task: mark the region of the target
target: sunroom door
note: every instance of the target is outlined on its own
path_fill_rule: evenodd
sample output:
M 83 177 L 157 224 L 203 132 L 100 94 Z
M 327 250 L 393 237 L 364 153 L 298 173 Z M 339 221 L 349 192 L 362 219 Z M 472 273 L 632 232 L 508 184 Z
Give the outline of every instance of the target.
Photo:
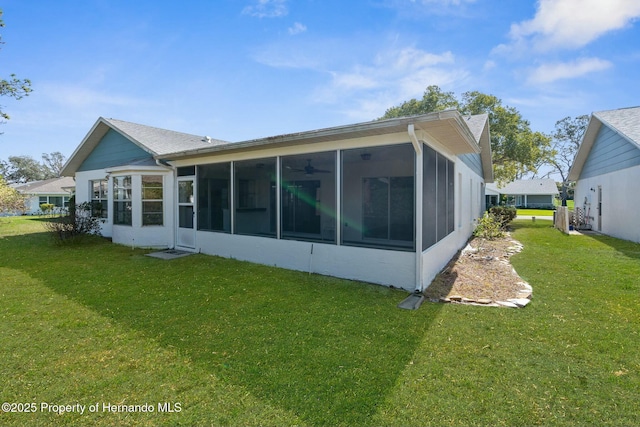
M 178 204 L 177 208 L 178 212 L 177 218 L 178 222 L 176 242 L 176 246 L 192 249 L 195 249 L 195 234 L 196 230 L 195 225 L 194 190 L 195 184 L 193 178 L 178 178 Z

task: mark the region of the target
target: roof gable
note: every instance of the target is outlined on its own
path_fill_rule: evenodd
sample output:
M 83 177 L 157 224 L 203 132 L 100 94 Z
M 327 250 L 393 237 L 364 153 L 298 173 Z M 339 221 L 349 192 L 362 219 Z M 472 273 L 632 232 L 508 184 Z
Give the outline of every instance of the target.
M 132 142 L 127 138 L 113 129 L 109 129 L 96 146 L 77 169 L 77 171 L 84 171 L 100 169 L 127 164 L 140 161 L 146 159 L 152 158 L 151 154 Z
M 589 122 L 568 177 L 572 181 L 576 181 L 581 177 L 585 168 L 590 175 L 605 173 L 640 164 L 640 107 L 633 107 L 593 113 Z M 592 160 L 591 156 L 602 156 L 600 160 Z
M 68 160 L 62 170 L 62 175 L 71 176 L 83 166 L 83 171 L 105 162 L 97 161 L 97 154 L 92 156 L 93 151 L 103 142 L 103 138 L 111 131 L 116 133 L 122 138 L 120 142 L 127 150 L 132 157 L 128 158 L 122 154 L 120 161 L 138 161 L 143 159 L 174 152 L 208 147 L 219 144 L 226 144 L 226 142 L 205 137 L 167 130 L 114 119 L 107 119 L 100 117 Z M 112 134 L 106 143 L 105 148 L 114 144 L 116 138 Z M 112 164 L 111 160 L 106 167 L 123 165 L 127 163 Z M 140 150 L 136 150 L 130 145 L 124 144 L 125 139 Z M 82 166 L 91 155 L 91 161 Z

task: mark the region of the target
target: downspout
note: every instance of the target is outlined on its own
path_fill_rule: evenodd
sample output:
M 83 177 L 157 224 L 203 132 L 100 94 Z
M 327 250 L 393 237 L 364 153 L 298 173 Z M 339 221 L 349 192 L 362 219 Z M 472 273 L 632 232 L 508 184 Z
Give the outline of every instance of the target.
M 176 185 L 177 177 L 176 167 L 168 163 L 164 162 L 160 159 L 156 157 L 155 162 L 159 167 L 169 167 L 172 171 L 174 184 L 173 188 Z M 175 249 L 175 244 L 177 236 L 176 235 L 176 223 L 177 219 L 174 215 L 172 223 L 173 222 L 171 227 L 172 239 L 172 247 L 169 249 Z M 175 196 L 175 192 L 172 187 L 170 194 L 172 195 L 171 199 L 171 208 L 175 216 L 175 208 L 176 204 L 173 198 Z M 164 203 L 164 197 L 163 200 Z
M 415 293 L 420 293 L 423 291 L 422 274 L 423 265 L 422 264 L 422 237 L 423 205 L 423 155 L 422 144 L 418 139 L 415 130 L 414 124 L 409 124 L 407 130 L 416 154 L 415 175 L 415 220 Z

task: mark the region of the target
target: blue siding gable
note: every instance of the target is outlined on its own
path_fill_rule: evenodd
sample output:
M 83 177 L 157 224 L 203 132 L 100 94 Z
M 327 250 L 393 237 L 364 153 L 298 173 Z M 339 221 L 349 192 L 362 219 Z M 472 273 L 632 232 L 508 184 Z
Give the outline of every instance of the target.
M 459 156 L 463 163 L 469 167 L 473 171 L 478 175 L 482 177 L 483 173 L 482 163 L 480 154 L 471 153 L 473 154 L 464 154 Z
M 101 169 L 128 164 L 134 161 L 138 161 L 149 158 L 153 158 L 151 154 L 145 151 L 118 132 L 112 129 L 110 129 L 80 166 L 77 170 L 82 171 Z
M 580 178 L 587 178 L 604 174 L 640 165 L 640 149 L 618 133 L 604 124 L 600 129 L 586 161 L 583 167 Z

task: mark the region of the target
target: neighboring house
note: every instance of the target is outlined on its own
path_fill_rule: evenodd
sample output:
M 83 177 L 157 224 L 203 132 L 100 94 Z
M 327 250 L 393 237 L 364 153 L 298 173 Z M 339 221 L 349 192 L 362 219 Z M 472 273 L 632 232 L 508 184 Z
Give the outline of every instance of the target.
M 559 193 L 556 183 L 553 179 L 532 179 L 528 180 L 516 180 L 501 187 L 495 184 L 487 184 L 487 206 L 496 205 L 496 199 L 499 203 L 501 196 L 506 196 L 506 205 L 521 208 L 539 208 L 546 209 L 554 207 L 555 200 Z
M 469 238 L 484 207 L 484 184 L 493 180 L 487 115 L 464 117 L 454 110 L 411 117 L 382 120 L 231 143 L 101 117 L 66 163 L 62 174 L 76 177 L 76 202 L 91 201 L 105 221 L 101 232 L 117 243 L 142 247 L 173 248 L 245 260 L 280 267 L 364 281 L 413 290 L 423 290 Z
M 62 212 L 67 209 L 69 200 L 75 188 L 75 183 L 73 177 L 61 177 L 38 181 L 31 182 L 14 186 L 17 191 L 27 196 L 27 200 L 26 204 L 27 208 L 26 214 L 32 215 L 41 213 L 40 204 L 53 204 L 55 212 Z
M 640 180 L 640 107 L 634 107 L 593 113 L 569 174 L 569 180 L 576 181 L 575 196 L 575 208 L 582 208 L 593 229 L 608 235 L 640 243 L 640 190 L 639 186 Z

